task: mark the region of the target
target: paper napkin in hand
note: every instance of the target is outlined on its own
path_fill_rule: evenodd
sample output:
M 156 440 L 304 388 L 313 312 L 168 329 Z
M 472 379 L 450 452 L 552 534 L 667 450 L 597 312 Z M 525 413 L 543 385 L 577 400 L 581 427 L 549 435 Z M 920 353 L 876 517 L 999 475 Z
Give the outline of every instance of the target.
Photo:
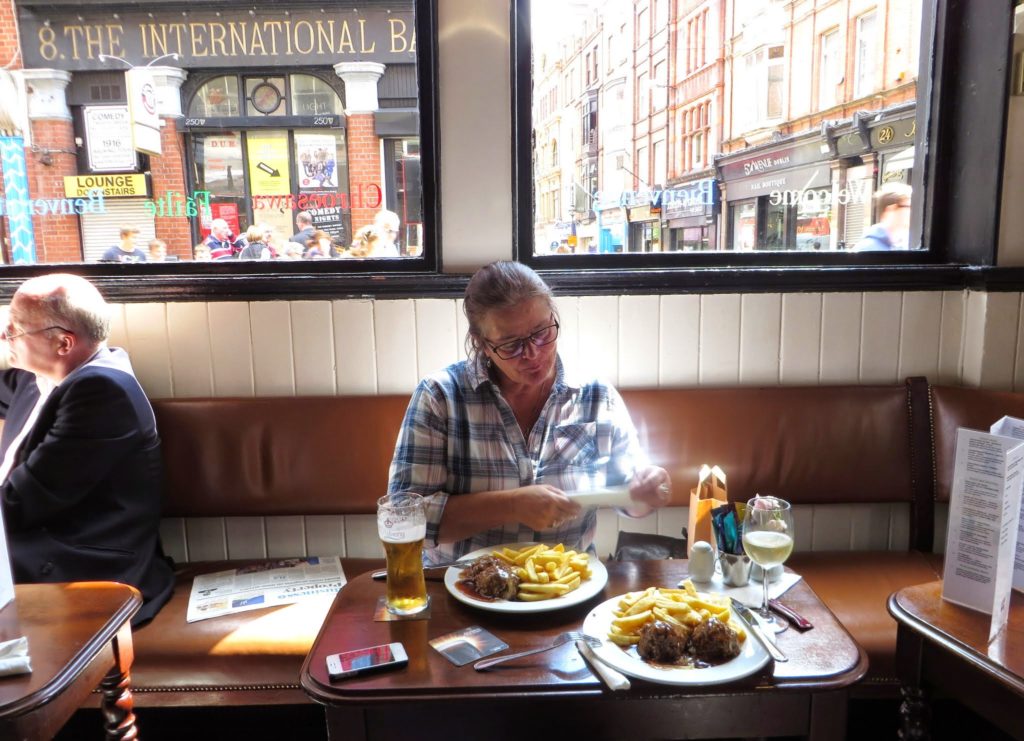
M 7 676 L 28 673 L 32 672 L 30 657 L 28 653 L 28 643 L 27 636 L 0 642 L 0 676 Z

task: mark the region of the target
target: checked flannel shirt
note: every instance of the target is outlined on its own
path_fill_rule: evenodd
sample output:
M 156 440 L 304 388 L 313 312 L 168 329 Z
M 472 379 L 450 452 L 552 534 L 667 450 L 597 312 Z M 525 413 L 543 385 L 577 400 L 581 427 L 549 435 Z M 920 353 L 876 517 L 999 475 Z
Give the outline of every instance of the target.
M 441 545 L 436 540 L 448 497 L 546 483 L 567 492 L 622 484 L 647 463 L 630 416 L 617 390 L 596 380 L 582 385 L 568 382 L 559 357 L 555 380 L 549 397 L 526 440 L 509 405 L 480 362 L 460 361 L 423 379 L 414 392 L 404 418 L 390 470 L 389 493 L 414 492 L 427 499 L 427 529 L 423 555 L 426 564 L 454 559 L 480 548 L 515 542 L 564 543 L 567 549 L 586 550 L 593 540 L 597 519 L 596 507 L 584 508 L 578 517 L 556 529 L 537 531 L 513 521 L 461 541 Z

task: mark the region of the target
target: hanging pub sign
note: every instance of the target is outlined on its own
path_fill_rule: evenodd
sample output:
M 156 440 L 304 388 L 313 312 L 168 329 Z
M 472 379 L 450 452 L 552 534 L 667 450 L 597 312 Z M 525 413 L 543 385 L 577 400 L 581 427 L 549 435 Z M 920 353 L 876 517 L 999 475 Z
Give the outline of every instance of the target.
M 161 155 L 160 127 L 161 123 L 157 108 L 157 99 L 155 79 L 152 70 L 143 67 L 131 69 L 125 72 L 129 116 L 131 124 L 133 148 L 137 151 L 152 155 Z
M 136 168 L 136 156 L 132 141 L 131 123 L 127 105 L 118 106 L 92 106 L 83 108 L 83 116 L 85 125 L 88 160 L 90 170 L 94 172 L 119 172 Z

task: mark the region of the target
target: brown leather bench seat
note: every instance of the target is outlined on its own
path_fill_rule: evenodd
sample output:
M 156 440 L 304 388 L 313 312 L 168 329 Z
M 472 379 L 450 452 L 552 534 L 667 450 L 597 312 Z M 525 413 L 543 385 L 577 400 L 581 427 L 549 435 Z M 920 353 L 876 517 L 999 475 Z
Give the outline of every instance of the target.
M 906 385 L 879 386 L 657 389 L 626 390 L 623 394 L 651 459 L 669 469 L 675 483 L 673 506 L 688 506 L 688 492 L 701 463 L 715 463 L 726 469 L 732 499 L 744 499 L 756 492 L 775 494 L 795 503 L 798 517 L 798 547 L 788 565 L 801 574 L 865 649 L 871 662 L 864 689 L 894 692 L 895 624 L 885 609 L 892 591 L 941 577 L 941 560 L 933 551 L 934 501 L 947 501 L 956 425 L 987 426 L 1003 413 L 1024 415 L 1024 395 L 946 388 L 929 389 L 924 379 L 910 379 Z M 166 400 L 153 403 L 164 442 L 166 514 L 188 525 L 197 518 L 373 514 L 377 497 L 385 491 L 391 454 L 408 398 L 403 395 L 390 396 Z M 138 706 L 266 705 L 308 702 L 297 683 L 301 664 L 331 601 L 245 612 L 189 624 L 184 621 L 192 576 L 231 567 L 230 562 L 181 563 L 175 596 L 150 624 L 136 631 L 133 682 Z M 813 535 L 822 524 L 812 521 L 853 504 L 903 510 L 903 522 L 882 546 L 867 550 Z M 349 578 L 382 562 L 345 558 L 342 563 Z M 889 528 L 889 520 L 865 526 Z

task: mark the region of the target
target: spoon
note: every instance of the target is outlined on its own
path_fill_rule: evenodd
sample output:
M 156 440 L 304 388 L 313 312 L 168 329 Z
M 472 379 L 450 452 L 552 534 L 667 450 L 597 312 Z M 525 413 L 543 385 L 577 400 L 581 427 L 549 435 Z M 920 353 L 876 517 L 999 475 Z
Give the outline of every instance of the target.
M 477 662 L 473 665 L 475 670 L 481 671 L 501 663 L 519 658 L 544 652 L 558 647 L 572 641 L 582 640 L 592 647 L 597 647 L 601 645 L 601 640 L 595 637 L 587 635 L 579 631 L 568 631 L 557 636 L 549 646 L 539 648 L 482 660 Z

